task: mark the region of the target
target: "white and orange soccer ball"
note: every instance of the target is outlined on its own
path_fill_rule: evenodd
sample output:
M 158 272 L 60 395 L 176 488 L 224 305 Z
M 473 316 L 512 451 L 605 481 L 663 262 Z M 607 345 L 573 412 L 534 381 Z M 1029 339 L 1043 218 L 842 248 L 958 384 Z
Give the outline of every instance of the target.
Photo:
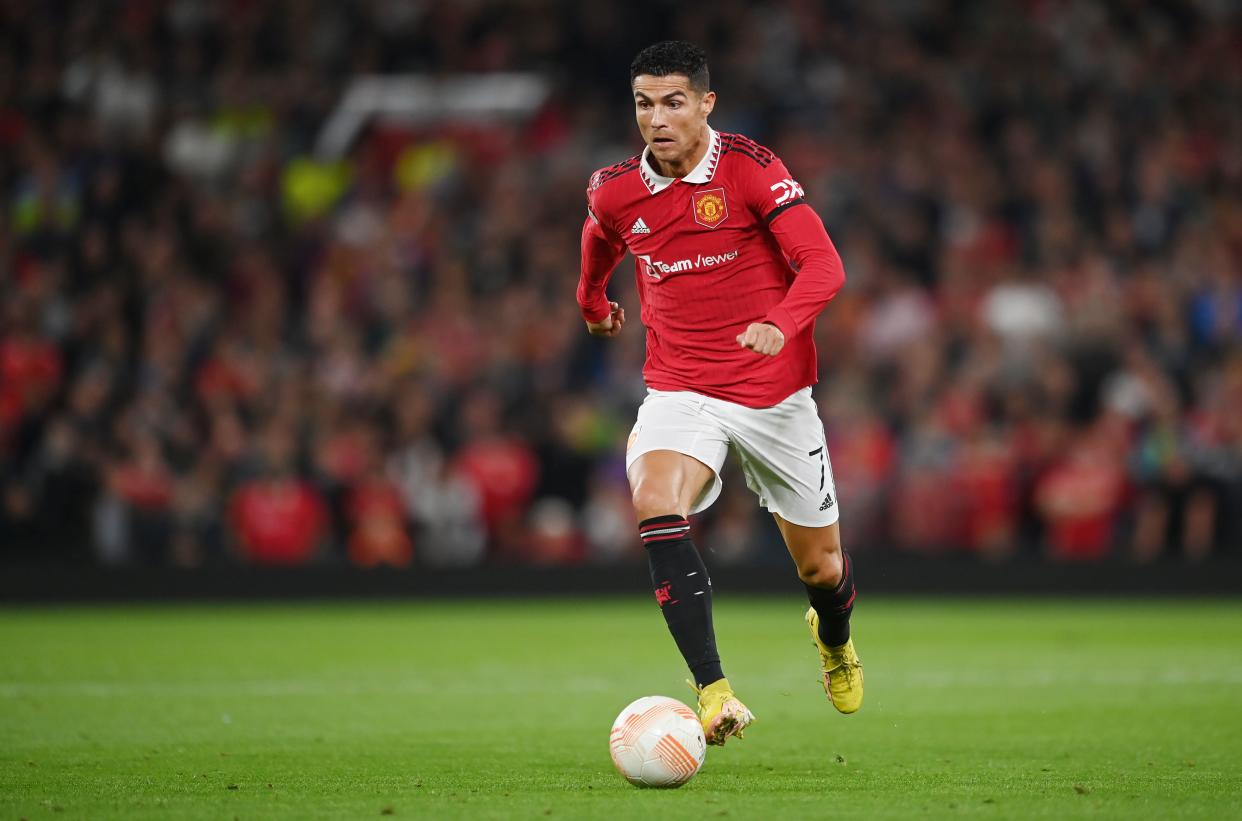
M 610 751 L 612 759 L 619 772 L 631 783 L 641 787 L 678 787 L 687 782 L 696 774 L 704 761 L 706 750 L 705 738 L 698 718 L 690 708 L 676 699 L 659 696 L 646 696 L 635 701 L 623 709 L 612 726 L 610 737 Z

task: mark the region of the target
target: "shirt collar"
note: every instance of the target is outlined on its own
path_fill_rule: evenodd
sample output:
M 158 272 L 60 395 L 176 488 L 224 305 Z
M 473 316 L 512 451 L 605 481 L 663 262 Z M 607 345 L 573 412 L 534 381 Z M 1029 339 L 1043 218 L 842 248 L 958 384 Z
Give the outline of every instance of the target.
M 713 178 L 720 157 L 721 141 L 718 133 L 708 126 L 710 143 L 708 150 L 694 169 L 683 178 L 683 182 L 698 184 L 710 182 Z M 642 153 L 639 166 L 641 176 L 651 195 L 658 193 L 674 183 L 678 178 L 662 176 L 653 170 L 649 162 L 650 148 L 648 145 Z

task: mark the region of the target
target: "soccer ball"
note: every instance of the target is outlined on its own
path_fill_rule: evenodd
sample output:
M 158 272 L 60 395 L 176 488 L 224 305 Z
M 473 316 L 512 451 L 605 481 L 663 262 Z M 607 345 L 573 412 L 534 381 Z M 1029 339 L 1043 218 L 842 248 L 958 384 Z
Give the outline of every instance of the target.
M 676 699 L 659 696 L 646 696 L 635 701 L 623 709 L 613 724 L 610 736 L 610 751 L 612 759 L 619 772 L 631 783 L 641 787 L 678 787 L 687 782 L 696 774 L 703 763 L 706 751 L 705 737 L 698 718 L 690 708 Z

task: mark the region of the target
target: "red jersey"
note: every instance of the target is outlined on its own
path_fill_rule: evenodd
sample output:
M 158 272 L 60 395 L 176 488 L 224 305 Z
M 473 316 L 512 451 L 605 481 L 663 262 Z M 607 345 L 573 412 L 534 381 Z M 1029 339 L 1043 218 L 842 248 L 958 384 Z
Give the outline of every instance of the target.
M 327 521 L 324 503 L 308 482 L 295 479 L 255 480 L 241 486 L 232 497 L 230 515 L 231 523 L 246 556 L 253 561 L 265 564 L 299 564 L 310 560 Z
M 647 386 L 662 390 L 687 390 L 757 408 L 775 405 L 796 391 L 817 381 L 817 363 L 813 337 L 815 318 L 845 282 L 841 261 L 816 213 L 806 204 L 803 190 L 773 152 L 740 135 L 710 131 L 710 145 L 700 164 L 682 179 L 661 177 L 650 165 L 647 152 L 593 174 L 588 187 L 588 215 L 583 227 L 581 275 L 576 295 L 585 320 L 599 322 L 610 313 L 605 288 L 613 269 L 627 250 L 634 254 L 642 320 L 647 329 L 644 375 Z M 773 358 L 742 348 L 735 339 L 752 323 L 773 323 L 785 336 L 784 348 Z

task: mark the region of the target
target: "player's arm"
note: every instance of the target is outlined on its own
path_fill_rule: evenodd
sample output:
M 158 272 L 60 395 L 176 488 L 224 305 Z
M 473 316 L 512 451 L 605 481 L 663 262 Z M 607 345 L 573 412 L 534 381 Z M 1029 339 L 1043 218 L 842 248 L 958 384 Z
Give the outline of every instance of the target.
M 768 228 L 796 272 L 795 279 L 784 299 L 769 311 L 763 321 L 777 327 L 786 339 L 807 329 L 827 304 L 841 289 L 846 281 L 843 264 L 819 217 L 809 205 L 802 201 L 772 218 Z
M 619 333 L 624 322 L 624 311 L 618 304 L 607 299 L 606 287 L 613 271 L 626 251 L 625 242 L 599 223 L 593 212 L 589 212 L 582 228 L 580 277 L 577 289 L 577 301 L 590 334 L 600 336 L 614 336 Z
M 845 279 L 843 264 L 820 219 L 806 201 L 801 188 L 792 178 L 779 159 L 757 172 L 752 180 L 750 205 L 764 222 L 797 275 L 784 299 L 770 310 L 761 322 L 752 324 L 738 338 L 739 344 L 761 354 L 776 356 L 789 338 L 807 329 L 826 305 L 844 285 Z

